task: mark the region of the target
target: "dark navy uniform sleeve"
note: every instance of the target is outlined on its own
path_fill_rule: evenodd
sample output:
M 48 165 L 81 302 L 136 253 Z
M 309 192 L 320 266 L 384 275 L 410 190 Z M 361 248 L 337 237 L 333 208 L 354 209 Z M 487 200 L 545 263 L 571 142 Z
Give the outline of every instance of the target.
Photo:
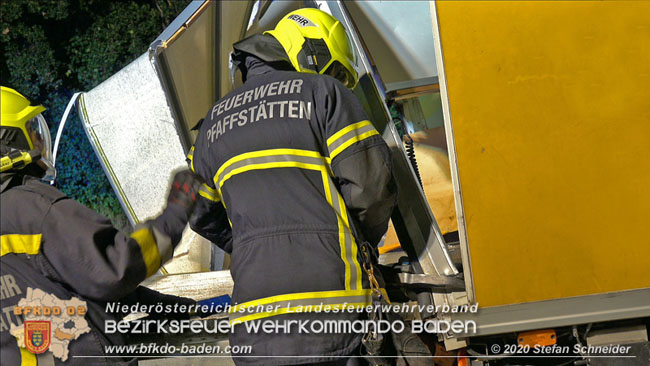
M 134 290 L 140 282 L 157 271 L 162 264 L 171 258 L 175 244 L 165 233 L 164 225 L 174 224 L 158 218 L 141 225 L 130 235 L 115 229 L 109 219 L 66 197 L 53 203 L 43 219 L 42 226 L 43 240 L 42 253 L 47 261 L 42 264 L 42 269 L 47 275 L 55 280 L 65 283 L 81 295 L 93 299 L 108 301 L 119 299 Z
M 326 143 L 325 149 L 329 155 L 333 172 L 347 207 L 353 218 L 357 223 L 364 238 L 373 245 L 377 245 L 386 231 L 391 214 L 396 203 L 396 186 L 393 179 L 390 152 L 384 140 L 368 119 L 355 95 L 338 81 L 327 83 L 328 94 L 324 97 L 326 102 L 324 110 Z
M 191 170 L 203 178 L 206 183 L 203 183 L 199 191 L 199 196 L 189 223 L 192 230 L 213 243 L 228 253 L 232 253 L 232 232 L 229 220 L 218 190 L 214 186 L 213 178 L 202 156 L 203 151 L 200 144 L 202 140 L 200 137 L 196 140 L 199 144 L 198 150 L 193 146 L 188 155 L 188 161 Z

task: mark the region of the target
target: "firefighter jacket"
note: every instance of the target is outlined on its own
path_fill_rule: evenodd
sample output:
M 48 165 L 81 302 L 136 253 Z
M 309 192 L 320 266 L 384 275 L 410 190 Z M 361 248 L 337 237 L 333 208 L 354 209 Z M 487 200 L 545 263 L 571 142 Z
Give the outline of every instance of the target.
M 102 364 L 138 364 L 135 359 L 103 358 L 74 358 L 75 355 L 105 355 L 105 345 L 125 344 L 125 339 L 120 333 L 104 334 L 104 322 L 108 319 L 119 320 L 123 314 L 106 313 L 106 301 L 119 301 L 123 304 L 135 301 L 157 301 L 153 291 L 140 288 L 134 292 L 139 283 L 152 274 L 171 256 L 174 244 L 159 225 L 170 220 L 158 218 L 138 227 L 130 236 L 115 229 L 109 220 L 66 196 L 55 188 L 32 178 L 26 178 L 23 184 L 4 187 L 1 196 L 1 293 L 2 303 L 1 344 L 1 365 L 36 365 L 37 357 L 23 348 L 19 349 L 16 338 L 10 332 L 12 328 L 23 329 L 23 316 L 14 314 L 13 310 L 20 300 L 39 290 L 63 300 L 70 300 L 73 296 L 86 303 L 85 321 L 90 330 L 68 344 L 67 360 L 63 364 L 50 350 L 38 356 L 38 364 L 89 365 Z M 172 298 L 185 303 L 189 299 Z M 139 296 L 144 290 L 145 296 Z
M 231 273 L 234 281 L 233 306 L 230 310 L 231 345 L 251 346 L 250 353 L 234 358 L 237 364 L 293 364 L 330 360 L 332 356 L 349 355 L 358 348 L 362 334 L 327 332 L 300 333 L 297 327 L 274 330 L 270 332 L 248 330 L 247 325 L 270 320 L 278 324 L 288 321 L 356 320 L 366 316 L 360 312 L 322 311 L 315 305 L 326 305 L 331 309 L 343 309 L 353 305 L 370 305 L 371 299 L 368 282 L 361 265 L 357 241 L 364 238 L 376 247 L 385 231 L 396 200 L 396 190 L 392 179 L 390 153 L 383 139 L 366 116 L 354 94 L 335 79 L 327 76 L 278 70 L 252 56 L 247 56 L 245 83 L 218 101 L 203 120 L 195 144 L 188 157 L 192 169 L 206 180 L 190 223 L 194 230 L 231 254 Z M 256 356 L 278 356 L 304 356 L 299 358 L 256 358 Z

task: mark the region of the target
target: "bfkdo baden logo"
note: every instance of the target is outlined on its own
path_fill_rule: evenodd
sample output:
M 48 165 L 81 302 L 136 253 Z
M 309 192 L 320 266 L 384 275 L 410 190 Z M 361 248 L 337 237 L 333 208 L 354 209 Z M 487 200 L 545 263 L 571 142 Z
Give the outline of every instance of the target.
M 24 321 L 25 343 L 25 348 L 33 354 L 40 354 L 45 352 L 49 348 L 51 340 L 51 325 L 50 321 Z
M 50 352 L 63 363 L 69 358 L 69 344 L 85 334 L 91 331 L 85 316 L 87 312 L 86 302 L 72 296 L 69 300 L 63 300 L 52 294 L 47 293 L 40 289 L 27 287 L 25 297 L 19 300 L 17 304 L 13 309 L 13 314 L 19 319 L 20 315 L 25 320 L 19 324 L 12 324 L 9 333 L 15 337 L 17 346 L 24 349 L 33 354 L 41 354 L 45 352 Z

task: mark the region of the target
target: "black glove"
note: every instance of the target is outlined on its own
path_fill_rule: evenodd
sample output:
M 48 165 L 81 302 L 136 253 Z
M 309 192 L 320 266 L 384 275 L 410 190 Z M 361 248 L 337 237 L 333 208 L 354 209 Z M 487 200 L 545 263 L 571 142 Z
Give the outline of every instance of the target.
M 172 244 L 175 247 L 181 239 L 182 233 L 187 223 L 196 203 L 199 189 L 203 181 L 200 177 L 189 170 L 183 170 L 176 173 L 173 177 L 166 206 L 160 216 L 154 220 L 154 226 L 163 233 L 167 235 L 171 238 Z
M 198 192 L 203 181 L 199 176 L 193 173 L 188 168 L 187 170 L 183 170 L 176 173 L 173 178 L 168 199 L 168 206 L 171 204 L 175 204 L 184 208 L 187 215 L 190 215 L 196 203 Z

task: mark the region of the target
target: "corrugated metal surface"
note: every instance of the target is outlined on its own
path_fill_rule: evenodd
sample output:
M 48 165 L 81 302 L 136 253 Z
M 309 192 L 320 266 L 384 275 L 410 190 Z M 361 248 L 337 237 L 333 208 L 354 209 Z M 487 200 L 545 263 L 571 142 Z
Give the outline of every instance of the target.
M 105 169 L 123 203 L 124 208 L 132 223 L 140 222 L 159 213 L 165 203 L 171 170 L 186 166 L 184 154 L 172 118 L 159 82 L 147 55 L 142 55 L 122 70 L 90 91 L 83 94 L 79 109 L 84 120 L 86 129 Z

